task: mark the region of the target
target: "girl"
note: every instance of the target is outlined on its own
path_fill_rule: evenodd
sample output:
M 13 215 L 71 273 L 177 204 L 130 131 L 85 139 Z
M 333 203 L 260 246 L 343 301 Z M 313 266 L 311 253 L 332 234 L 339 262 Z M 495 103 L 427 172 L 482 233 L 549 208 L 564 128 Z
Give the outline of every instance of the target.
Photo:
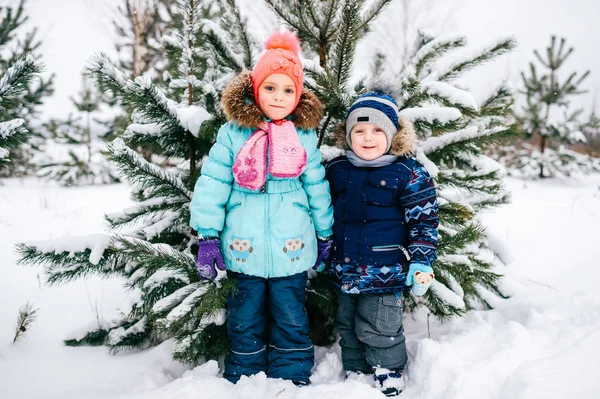
M 308 335 L 308 321 L 305 309 L 307 269 L 320 266 L 327 257 L 331 243 L 333 218 L 329 189 L 317 144 L 315 129 L 322 116 L 322 107 L 315 95 L 303 89 L 303 69 L 298 57 L 299 40 L 289 32 L 277 32 L 267 40 L 264 51 L 251 73 L 243 72 L 228 85 L 222 96 L 222 105 L 228 120 L 220 129 L 196 184 L 191 205 L 191 227 L 198 232 L 199 244 L 197 267 L 201 277 L 213 280 L 217 275 L 216 268 L 227 270 L 228 276 L 236 279 L 238 291 L 226 301 L 230 352 L 225 362 L 224 377 L 235 384 L 241 376 L 265 372 L 269 377 L 288 379 L 299 385 L 307 385 L 314 362 L 313 347 Z

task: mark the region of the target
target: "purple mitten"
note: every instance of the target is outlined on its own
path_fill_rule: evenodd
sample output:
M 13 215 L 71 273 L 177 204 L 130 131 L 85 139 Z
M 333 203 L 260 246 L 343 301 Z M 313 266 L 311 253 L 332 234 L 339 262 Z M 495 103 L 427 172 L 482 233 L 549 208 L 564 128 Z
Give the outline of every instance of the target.
M 331 259 L 332 251 L 331 251 L 333 243 L 333 237 L 323 238 L 325 239 L 319 237 L 317 240 L 318 250 L 318 254 L 316 262 L 314 266 L 313 265 L 313 270 L 319 272 L 323 272 L 326 268 Z
M 216 238 L 207 238 L 198 242 L 198 252 L 196 264 L 197 271 L 201 278 L 211 280 L 217 276 L 216 266 L 220 270 L 225 270 L 226 268 L 220 248 L 220 239 Z

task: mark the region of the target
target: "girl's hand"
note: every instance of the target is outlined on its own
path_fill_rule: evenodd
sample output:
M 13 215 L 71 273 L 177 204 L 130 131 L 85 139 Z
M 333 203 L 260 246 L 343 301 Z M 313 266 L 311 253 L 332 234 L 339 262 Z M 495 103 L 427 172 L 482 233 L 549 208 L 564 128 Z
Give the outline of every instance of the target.
M 217 275 L 216 267 L 220 270 L 225 270 L 226 268 L 225 263 L 220 248 L 220 238 L 210 237 L 200 240 L 198 243 L 198 253 L 196 263 L 196 268 L 199 275 L 202 279 L 213 280 Z
M 318 254 L 316 262 L 312 269 L 318 272 L 323 272 L 327 267 L 331 259 L 332 253 L 333 237 L 323 238 L 318 237 L 317 241 L 318 249 Z

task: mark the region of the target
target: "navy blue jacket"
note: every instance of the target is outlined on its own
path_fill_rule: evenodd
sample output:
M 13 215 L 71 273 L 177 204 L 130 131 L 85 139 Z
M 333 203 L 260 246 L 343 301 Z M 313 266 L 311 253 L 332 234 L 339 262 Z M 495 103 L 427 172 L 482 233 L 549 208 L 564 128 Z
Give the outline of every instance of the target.
M 332 272 L 335 284 L 340 286 L 344 293 L 371 293 L 394 292 L 411 289 L 405 285 L 406 273 L 411 262 L 429 265 L 435 260 L 438 236 L 438 206 L 433 180 L 423 166 L 413 157 L 400 156 L 393 164 L 381 167 L 356 167 L 344 155 L 327 163 L 327 178 L 329 182 L 334 210 L 334 239 Z

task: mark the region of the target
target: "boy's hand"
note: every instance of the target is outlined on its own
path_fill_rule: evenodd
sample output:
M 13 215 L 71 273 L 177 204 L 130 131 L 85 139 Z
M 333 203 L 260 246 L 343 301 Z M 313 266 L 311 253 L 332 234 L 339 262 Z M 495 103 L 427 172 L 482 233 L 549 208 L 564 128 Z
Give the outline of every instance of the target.
M 318 272 L 323 272 L 327 267 L 331 259 L 333 242 L 333 237 L 323 238 L 317 237 L 318 254 L 317 259 L 313 269 Z
M 220 239 L 212 237 L 198 241 L 198 252 L 196 264 L 196 268 L 199 275 L 202 279 L 213 280 L 217 275 L 216 267 L 220 270 L 225 270 L 226 268 L 225 263 L 220 248 Z
M 426 293 L 434 278 L 433 269 L 429 266 L 424 264 L 418 263 L 411 263 L 407 274 L 406 283 L 407 286 L 413 285 L 411 292 L 416 295 L 420 296 Z

